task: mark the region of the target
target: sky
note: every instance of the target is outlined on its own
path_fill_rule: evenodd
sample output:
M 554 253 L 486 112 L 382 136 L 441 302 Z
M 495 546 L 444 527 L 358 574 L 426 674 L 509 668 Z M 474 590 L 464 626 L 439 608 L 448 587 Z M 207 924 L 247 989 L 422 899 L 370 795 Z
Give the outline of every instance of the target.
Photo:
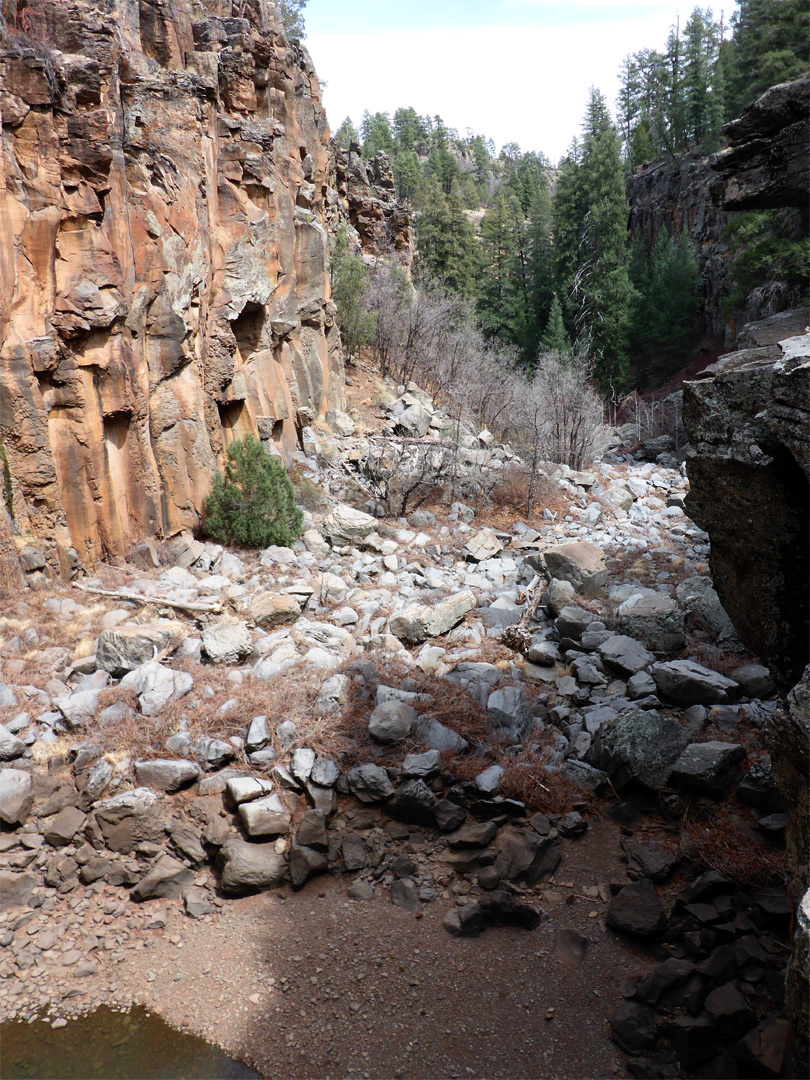
M 541 151 L 556 163 L 580 129 L 590 85 L 599 87 L 612 109 L 618 90 L 618 73 L 623 57 L 642 48 L 661 48 L 679 15 L 682 27 L 696 3 L 679 4 L 677 0 L 309 0 L 305 9 L 307 44 L 320 78 L 326 82 L 324 101 L 333 132 L 347 115 L 358 125 L 364 110 L 390 112 L 401 106 L 412 106 L 420 114 L 440 115 L 447 126 L 492 137 L 498 148 L 513 140 L 525 151 Z M 734 6 L 733 0 L 724 0 L 727 21 Z

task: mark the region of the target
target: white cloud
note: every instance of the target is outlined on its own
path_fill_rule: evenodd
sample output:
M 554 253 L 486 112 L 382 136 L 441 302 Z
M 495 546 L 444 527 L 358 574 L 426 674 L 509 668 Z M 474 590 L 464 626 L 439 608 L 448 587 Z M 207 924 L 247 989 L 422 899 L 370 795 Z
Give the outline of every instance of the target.
M 627 53 L 646 47 L 661 47 L 676 13 L 673 5 L 655 2 L 644 6 L 644 15 L 618 22 L 541 27 L 536 20 L 519 27 L 474 27 L 389 33 L 370 30 L 359 33 L 322 34 L 310 32 L 308 45 L 318 71 L 328 84 L 323 97 L 333 129 L 348 115 L 358 124 L 364 109 L 392 112 L 398 106 L 411 105 L 420 113 L 440 114 L 448 125 L 464 131 L 468 126 L 494 139 L 499 146 L 514 140 L 525 150 L 541 150 L 556 162 L 580 128 L 590 84 L 599 87 L 612 106 L 616 96 L 619 65 Z M 548 5 L 548 0 L 523 0 L 537 10 Z M 593 0 L 571 0 L 580 7 L 593 7 Z

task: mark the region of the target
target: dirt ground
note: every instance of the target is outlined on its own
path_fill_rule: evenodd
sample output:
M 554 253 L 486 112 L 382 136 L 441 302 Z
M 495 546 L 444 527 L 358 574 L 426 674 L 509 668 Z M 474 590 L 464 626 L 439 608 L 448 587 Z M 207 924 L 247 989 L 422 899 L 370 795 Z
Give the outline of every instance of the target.
M 601 1078 L 627 1075 L 623 1057 L 609 1040 L 609 1019 L 621 999 L 621 982 L 629 975 L 649 968 L 651 960 L 604 928 L 605 902 L 596 895 L 618 868 L 618 827 L 607 819 L 594 819 L 586 836 L 563 845 L 563 863 L 552 881 L 536 889 L 547 918 L 536 931 L 494 927 L 475 939 L 453 939 L 440 924 L 453 900 L 444 898 L 423 906 L 416 916 L 392 905 L 384 887 L 368 901 L 351 901 L 345 893 L 352 879 L 315 878 L 297 895 L 288 889 L 225 902 L 217 913 L 194 921 L 183 914 L 180 901 L 126 904 L 126 912 L 100 920 L 109 938 L 122 944 L 119 954 L 96 950 L 100 970 L 91 977 L 60 982 L 58 968 L 35 977 L 37 991 L 52 994 L 54 1016 L 101 1003 L 142 1004 L 179 1028 L 202 1035 L 272 1080 L 341 1077 L 408 1078 Z M 581 966 L 575 969 L 557 958 L 557 931 L 571 928 L 590 939 Z M 99 894 L 70 932 L 80 938 L 84 929 L 99 930 L 93 916 L 110 906 L 109 889 Z M 165 929 L 143 929 L 160 909 L 169 911 Z M 15 1006 L 32 997 L 30 979 L 23 980 Z

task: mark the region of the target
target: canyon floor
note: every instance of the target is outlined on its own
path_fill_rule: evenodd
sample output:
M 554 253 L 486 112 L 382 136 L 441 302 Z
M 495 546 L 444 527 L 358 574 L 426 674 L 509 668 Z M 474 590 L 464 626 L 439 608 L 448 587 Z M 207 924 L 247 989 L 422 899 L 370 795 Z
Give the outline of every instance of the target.
M 354 418 L 335 417 L 344 434 L 315 433 L 295 461 L 298 489 L 312 502 L 303 539 L 293 548 L 240 553 L 185 537 L 69 583 L 48 581 L 29 552 L 30 590 L 10 596 L 0 622 L 2 707 L 0 1005 L 4 1019 L 47 1015 L 56 1026 L 101 1004 L 142 1005 L 272 1077 L 574 1077 L 746 1075 L 746 1060 L 787 1055 L 790 1039 L 780 1015 L 789 908 L 781 868 L 784 819 L 770 776 L 761 732 L 779 703 L 769 673 L 740 647 L 710 585 L 707 538 L 682 511 L 688 485 L 670 448 L 646 463 L 619 447 L 586 473 L 547 466 L 537 511 L 527 523 L 515 505 L 517 457 L 485 433 L 468 433 L 461 457 L 471 485 L 495 475 L 487 501 L 435 500 L 402 519 L 373 519 L 346 504 L 369 499 L 357 466 L 379 426 L 392 447 L 414 425 L 441 431 L 446 419 L 416 387 L 398 395 L 356 370 Z

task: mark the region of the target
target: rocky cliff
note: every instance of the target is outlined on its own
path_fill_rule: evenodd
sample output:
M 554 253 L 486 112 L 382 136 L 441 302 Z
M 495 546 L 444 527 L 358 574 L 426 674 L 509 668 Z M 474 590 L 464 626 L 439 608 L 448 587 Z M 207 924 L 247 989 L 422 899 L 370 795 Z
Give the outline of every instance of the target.
M 330 181 L 329 133 L 314 69 L 305 50 L 286 42 L 271 0 L 3 0 L 5 32 L 0 44 L 0 101 L 3 147 L 0 163 L 0 436 L 16 528 L 53 539 L 63 564 L 124 552 L 139 538 L 195 527 L 211 477 L 229 440 L 254 430 L 270 447 L 295 448 L 302 428 L 341 400 L 342 359 L 328 282 L 327 207 L 338 199 Z
M 727 326 L 722 302 L 731 291 L 729 246 L 722 234 L 732 211 L 779 209 L 783 233 L 797 237 L 808 235 L 808 186 L 810 182 L 810 78 L 806 77 L 770 89 L 743 114 L 723 129 L 729 145 L 715 155 L 705 155 L 698 149 L 676 157 L 665 157 L 638 167 L 627 178 L 627 193 L 631 208 L 630 227 L 633 237 L 641 236 L 650 248 L 662 228 L 677 237 L 685 232 L 694 245 L 700 281 L 705 332 L 726 339 L 727 348 L 735 346 L 733 325 Z M 765 283 L 750 296 L 743 318 L 760 319 L 785 306 L 783 290 Z
M 730 290 L 728 274 L 729 248 L 722 235 L 728 217 L 719 205 L 723 192 L 723 181 L 710 167 L 710 159 L 698 150 L 676 157 L 662 158 L 638 167 L 627 177 L 627 193 L 631 208 L 630 230 L 633 237 L 641 237 L 650 249 L 662 229 L 676 237 L 686 233 L 694 247 L 700 280 L 701 300 L 705 332 L 723 338 L 726 322 L 721 303 Z

